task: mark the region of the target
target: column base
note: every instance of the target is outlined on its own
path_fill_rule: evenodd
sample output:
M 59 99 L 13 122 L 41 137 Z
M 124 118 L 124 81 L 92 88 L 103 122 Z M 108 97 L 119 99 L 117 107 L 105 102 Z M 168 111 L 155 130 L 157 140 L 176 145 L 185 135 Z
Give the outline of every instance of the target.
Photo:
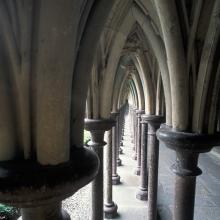
M 132 156 L 132 158 L 133 160 L 137 160 L 137 154 L 135 152 Z
M 139 188 L 138 192 L 136 194 L 136 198 L 142 201 L 147 201 L 148 199 L 148 192 L 146 188 Z
M 140 176 L 141 169 L 139 168 L 141 167 L 137 167 L 134 171 L 134 174 Z
M 121 166 L 122 164 L 122 162 L 120 158 L 118 158 L 117 161 L 117 166 Z
M 104 215 L 106 219 L 110 219 L 114 218 L 118 215 L 117 210 L 118 210 L 118 206 L 113 202 L 110 204 L 104 204 Z
M 118 175 L 114 176 L 112 176 L 112 185 L 116 185 L 120 184 L 120 176 Z
M 119 152 L 119 154 L 123 154 L 123 151 L 120 147 Z

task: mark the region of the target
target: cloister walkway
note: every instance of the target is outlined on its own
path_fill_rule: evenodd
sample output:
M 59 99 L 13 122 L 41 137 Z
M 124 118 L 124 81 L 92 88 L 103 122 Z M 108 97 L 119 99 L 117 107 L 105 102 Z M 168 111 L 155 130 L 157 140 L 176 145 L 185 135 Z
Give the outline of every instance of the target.
M 124 138 L 122 150 L 123 150 L 123 154 L 120 155 L 120 159 L 122 160 L 122 166 L 118 166 L 118 173 L 121 178 L 121 184 L 113 186 L 113 194 L 114 200 L 117 204 L 119 208 L 119 216 L 115 219 L 126 220 L 146 220 L 147 216 L 147 202 L 141 201 L 135 198 L 136 194 L 139 184 L 139 179 L 140 177 L 134 174 L 134 170 L 137 165 L 137 161 L 133 160 L 131 156 L 135 153 L 132 149 L 133 145 L 131 142 L 130 124 L 129 116 L 126 116 L 125 121 L 125 125 Z
M 137 162 L 132 159 L 133 151 L 133 145 L 130 136 L 129 116 L 126 116 L 125 121 L 125 132 L 123 144 L 123 154 L 119 155 L 122 161 L 122 166 L 118 166 L 118 173 L 121 178 L 121 184 L 119 185 L 113 186 L 113 200 L 118 204 L 118 214 L 117 220 L 147 220 L 147 202 L 139 201 L 135 197 L 139 184 L 140 177 L 135 175 L 134 172 Z M 220 154 L 213 151 L 209 153 L 200 155 L 199 164 L 200 168 L 203 170 L 203 174 L 197 178 L 196 200 L 195 211 L 195 220 L 220 220 Z M 164 146 L 160 145 L 159 173 L 158 194 L 158 210 L 161 220 L 171 220 L 174 201 L 174 174 L 170 171 L 170 167 L 175 160 L 175 153 Z M 79 190 L 75 195 L 64 202 L 64 207 L 71 215 L 72 219 L 81 220 L 89 220 L 91 203 L 90 198 L 90 184 Z

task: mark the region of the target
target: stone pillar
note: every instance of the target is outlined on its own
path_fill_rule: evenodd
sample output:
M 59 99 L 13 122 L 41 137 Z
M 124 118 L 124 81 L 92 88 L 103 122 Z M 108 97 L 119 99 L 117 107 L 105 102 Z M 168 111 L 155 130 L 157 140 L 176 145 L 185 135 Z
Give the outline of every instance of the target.
M 116 185 L 120 183 L 120 177 L 117 173 L 117 129 L 116 124 L 112 129 L 112 184 L 115 185 Z M 113 119 L 116 121 L 118 113 L 116 112 L 112 112 L 111 114 Z
M 147 220 L 156 220 L 157 218 L 157 198 L 158 178 L 158 170 L 159 150 L 159 142 L 156 137 L 156 132 L 160 125 L 163 121 L 163 117 L 162 116 L 154 115 L 149 115 L 145 117 L 145 119 L 148 123 L 148 167 L 148 216 Z
M 142 127 L 141 132 L 142 132 L 141 135 L 142 138 L 141 143 L 142 146 L 141 151 L 141 168 L 140 177 L 141 177 L 139 190 L 138 191 L 136 195 L 136 198 L 143 201 L 147 201 L 148 197 L 148 180 L 147 155 L 147 151 L 148 131 L 148 127 L 146 119 L 147 115 L 142 115 L 141 118 L 142 119 L 141 122 Z
M 61 201 L 72 195 L 79 189 L 87 184 L 94 178 L 97 173 L 99 163 L 96 155 L 91 150 L 80 147 L 76 148 L 72 147 L 69 161 L 58 165 L 52 165 L 44 166 L 34 161 L 28 160 L 22 160 L 1 162 L 1 167 L 0 180 L 1 184 L 0 201 L 3 203 L 9 204 L 13 206 L 21 208 L 21 213 L 22 217 L 19 219 L 28 220 L 70 220 L 69 215 L 61 209 Z
M 130 134 L 131 139 L 131 143 L 134 143 L 134 132 L 133 117 L 133 106 L 130 106 L 129 109 L 130 122 L 130 126 L 131 136 Z
M 124 142 L 122 142 L 123 140 L 122 132 L 123 130 L 123 107 L 119 110 L 118 125 L 118 146 L 119 154 L 122 154 L 123 152 L 122 148 L 121 147 L 122 145 L 120 144 Z
M 121 125 L 121 129 L 120 140 L 120 146 L 123 146 L 124 135 L 125 125 L 125 119 L 126 107 L 127 107 L 125 104 L 123 107 L 122 105 L 121 112 L 121 123 L 120 121 Z M 122 150 L 121 149 L 120 153 L 124 152 Z
M 112 128 L 108 133 L 107 140 L 106 159 L 106 199 L 104 205 L 104 210 L 105 218 L 109 219 L 113 218 L 117 216 L 117 205 L 113 202 L 112 197 Z
M 116 118 L 115 117 L 116 124 L 115 128 L 116 136 L 115 135 L 116 142 L 115 146 L 116 152 L 116 162 L 117 166 L 121 166 L 122 162 L 119 156 L 119 148 L 120 150 L 119 141 L 119 117 L 120 115 L 118 111 L 116 115 L 115 114 Z
M 137 138 L 136 144 L 137 166 L 134 172 L 136 175 L 140 175 L 141 167 L 141 122 L 140 124 L 141 120 L 141 116 L 144 112 L 144 110 L 138 110 L 136 111 L 137 119 L 137 135 L 136 140 Z
M 157 136 L 161 142 L 163 142 L 167 147 L 172 149 L 176 151 L 177 158 L 175 164 L 171 167 L 172 171 L 176 174 L 175 195 L 174 216 L 174 220 L 193 220 L 194 212 L 195 193 L 196 183 L 196 177 L 202 173 L 202 172 L 198 166 L 198 158 L 200 153 L 204 153 L 210 151 L 213 146 L 218 146 L 220 143 L 220 135 L 217 134 L 213 135 L 183 132 L 175 131 L 170 127 L 164 125 L 157 131 Z
M 103 193 L 103 147 L 106 143 L 104 141 L 104 135 L 105 131 L 110 130 L 111 128 L 114 124 L 114 120 L 110 119 L 85 119 L 85 129 L 91 132 L 91 140 L 88 144 L 92 149 L 98 156 L 100 161 L 100 164 L 97 176 L 96 177 L 92 182 L 92 207 L 91 220 L 103 220 L 103 198 L 104 200 Z
M 134 112 L 133 116 L 134 118 L 134 129 L 133 127 L 134 131 L 134 149 L 133 147 L 134 153 L 132 157 L 134 160 L 137 160 L 137 126 L 138 120 L 136 112 L 137 111 L 139 110 L 135 109 Z

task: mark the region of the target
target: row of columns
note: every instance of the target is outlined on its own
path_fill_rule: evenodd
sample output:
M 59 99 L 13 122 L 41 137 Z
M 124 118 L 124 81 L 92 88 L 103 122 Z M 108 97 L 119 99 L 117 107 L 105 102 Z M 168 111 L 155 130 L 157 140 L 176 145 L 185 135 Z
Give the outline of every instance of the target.
M 143 110 L 139 110 L 131 106 L 129 110 L 130 114 L 130 118 L 131 130 L 134 132 L 131 136 L 135 139 L 133 140 L 134 146 L 134 154 L 133 159 L 137 160 L 137 167 L 135 170 L 135 174 L 140 176 L 140 185 L 136 194 L 136 198 L 143 201 L 148 201 L 148 220 L 155 220 L 157 217 L 157 195 L 158 173 L 159 146 L 159 143 L 156 137 L 156 132 L 160 125 L 163 121 L 164 117 L 157 115 L 145 115 Z
M 136 194 L 136 198 L 141 200 L 148 201 L 148 220 L 157 220 L 157 197 L 158 175 L 159 147 L 159 140 L 167 146 L 177 152 L 177 158 L 176 163 L 172 166 L 172 170 L 176 175 L 174 220 L 182 220 L 186 219 L 193 220 L 195 195 L 196 177 L 201 174 L 201 170 L 197 166 L 199 153 L 207 152 L 215 145 L 219 142 L 219 135 L 205 135 L 174 131 L 169 127 L 165 125 L 161 125 L 164 121 L 164 117 L 157 115 L 145 115 L 144 111 L 135 109 L 134 107 L 129 107 L 131 130 L 133 131 L 131 137 L 133 141 L 135 157 L 132 157 L 137 160 L 137 166 L 135 170 L 135 174 L 140 176 L 140 185 Z M 111 119 L 90 120 L 86 120 L 85 128 L 91 132 L 92 140 L 89 145 L 96 153 L 100 160 L 100 165 L 98 174 L 92 184 L 92 220 L 103 220 L 103 206 L 104 212 L 106 218 L 114 218 L 117 214 L 118 205 L 114 203 L 112 196 L 112 185 L 120 184 L 120 177 L 117 172 L 117 166 L 121 165 L 121 161 L 119 157 L 120 153 L 120 146 L 122 146 L 124 125 L 124 118 L 127 106 L 123 106 L 119 112 L 112 112 Z M 106 177 L 106 198 L 103 205 L 103 160 L 104 132 L 109 129 L 107 138 L 106 161 L 107 174 Z
M 126 111 L 126 105 L 123 105 L 118 112 L 111 112 L 111 119 L 85 119 L 85 129 L 91 132 L 91 140 L 87 145 L 99 156 L 99 168 L 98 173 L 96 177 L 92 183 L 92 207 L 91 220 L 102 220 L 103 216 L 108 219 L 113 218 L 117 216 L 117 204 L 113 202 L 112 189 L 112 185 L 116 185 L 120 183 L 120 177 L 117 172 L 117 166 L 121 166 L 121 160 L 119 156 L 121 151 L 119 146 L 122 146 L 122 141 L 124 130 L 124 115 Z M 105 200 L 104 202 L 103 184 L 104 186 L 103 169 L 103 148 L 106 144 L 104 141 L 104 135 L 105 131 L 108 131 L 107 136 L 106 157 L 106 188 L 106 192 Z
M 139 169 L 139 161 L 141 157 L 140 186 L 136 195 L 136 198 L 142 200 L 148 200 L 148 220 L 157 220 L 157 196 L 158 174 L 159 150 L 159 141 L 176 152 L 176 161 L 171 169 L 176 176 L 175 191 L 175 202 L 173 219 L 178 220 L 193 220 L 194 216 L 195 189 L 196 187 L 196 177 L 202 173 L 202 172 L 198 166 L 198 162 L 199 154 L 210 151 L 213 147 L 219 145 L 220 137 L 218 134 L 209 135 L 211 134 L 203 134 L 175 131 L 170 127 L 162 124 L 164 120 L 162 116 L 156 115 L 145 115 L 139 110 L 131 106 L 129 110 L 131 129 L 133 132 L 131 136 L 133 139 L 135 155 L 133 158 L 137 160 L 137 166 Z M 142 124 L 141 131 L 140 130 L 140 124 Z M 140 144 L 140 135 L 141 137 L 141 145 Z M 141 115 L 141 122 L 140 119 L 140 113 Z M 138 156 L 139 153 L 142 156 Z M 141 151 L 139 148 L 141 146 Z

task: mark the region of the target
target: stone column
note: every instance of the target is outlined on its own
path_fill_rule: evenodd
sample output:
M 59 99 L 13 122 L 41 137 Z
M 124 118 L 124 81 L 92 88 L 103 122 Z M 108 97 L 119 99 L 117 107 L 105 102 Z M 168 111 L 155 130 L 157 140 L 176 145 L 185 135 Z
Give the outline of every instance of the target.
M 163 142 L 167 147 L 172 149 L 176 151 L 177 158 L 175 164 L 171 167 L 172 171 L 176 174 L 175 195 L 174 216 L 174 220 L 193 220 L 194 212 L 195 193 L 196 183 L 196 177 L 202 173 L 202 172 L 198 166 L 198 158 L 200 153 L 204 153 L 210 151 L 213 146 L 218 146 L 220 143 L 220 135 L 217 134 L 213 135 L 183 132 L 175 131 L 170 127 L 164 125 L 157 131 L 157 136 L 161 142 Z
M 148 127 L 146 119 L 147 115 L 142 115 L 141 118 L 142 129 L 141 130 L 142 134 L 141 135 L 142 139 L 141 144 L 142 145 L 141 152 L 141 168 L 140 177 L 141 177 L 139 190 L 138 191 L 136 195 L 136 198 L 143 201 L 147 201 L 148 197 L 148 178 L 147 161 L 147 151 L 148 131 Z
M 130 116 L 130 126 L 131 136 L 130 134 L 131 139 L 131 143 L 134 143 L 134 132 L 133 117 L 133 106 L 130 106 L 129 109 L 130 114 L 129 112 Z
M 123 107 L 119 110 L 118 125 L 118 146 L 119 154 L 122 154 L 123 152 L 122 148 L 121 147 L 122 145 L 121 144 L 123 140 L 122 132 L 123 128 L 123 121 L 122 123 L 123 119 Z
M 124 106 L 122 106 L 119 112 L 119 118 L 120 116 L 119 125 L 119 153 L 122 154 L 123 152 L 122 148 L 120 147 L 123 146 L 123 142 L 124 128 Z
M 154 115 L 149 115 L 145 117 L 145 118 L 148 123 L 148 163 L 148 192 L 148 220 L 156 220 L 157 218 L 157 198 L 158 178 L 158 170 L 159 150 L 159 142 L 156 137 L 156 132 L 160 125 L 163 121 L 163 117 L 162 116 Z
M 24 160 L 1 162 L 1 168 L 2 172 L 0 174 L 1 185 L 0 200 L 3 203 L 9 204 L 13 206 L 21 208 L 21 213 L 22 217 L 19 219 L 28 220 L 69 220 L 70 218 L 66 212 L 62 210 L 61 205 L 62 200 L 72 195 L 79 189 L 87 184 L 94 178 L 97 173 L 99 163 L 96 155 L 91 150 L 80 147 L 76 148 L 72 147 L 69 161 L 58 165 L 52 165 L 44 166 L 34 161 Z
M 106 159 L 106 199 L 104 205 L 104 210 L 105 218 L 109 219 L 113 218 L 117 216 L 117 205 L 113 202 L 112 197 L 112 128 L 108 133 L 107 140 Z
M 85 129 L 91 132 L 91 140 L 89 143 L 89 145 L 96 154 L 98 155 L 100 162 L 98 173 L 96 177 L 92 182 L 92 207 L 91 220 L 103 220 L 103 147 L 106 143 L 104 141 L 104 135 L 105 131 L 110 130 L 111 128 L 114 124 L 114 120 L 108 119 L 85 119 Z
M 138 124 L 137 119 L 138 121 L 136 111 L 139 111 L 136 109 L 135 108 L 133 116 L 134 118 L 134 149 L 133 147 L 134 153 L 132 157 L 134 160 L 137 160 L 137 122 Z
M 137 119 L 137 135 L 136 140 L 137 138 L 136 144 L 137 166 L 134 172 L 136 175 L 140 175 L 141 167 L 141 122 L 140 124 L 141 120 L 141 116 L 144 112 L 144 110 L 138 110 L 136 111 Z
M 119 112 L 117 112 L 115 120 L 116 122 L 115 130 L 116 134 L 115 138 L 116 140 L 115 148 L 116 150 L 116 162 L 117 166 L 121 166 L 122 162 L 119 156 L 119 148 L 120 150 L 119 141 L 119 115 L 120 117 Z
M 117 131 L 116 124 L 112 129 L 112 184 L 115 185 L 119 184 L 120 182 L 120 177 L 117 173 Z M 112 112 L 111 114 L 113 119 L 116 120 L 117 118 L 118 113 L 116 112 Z

